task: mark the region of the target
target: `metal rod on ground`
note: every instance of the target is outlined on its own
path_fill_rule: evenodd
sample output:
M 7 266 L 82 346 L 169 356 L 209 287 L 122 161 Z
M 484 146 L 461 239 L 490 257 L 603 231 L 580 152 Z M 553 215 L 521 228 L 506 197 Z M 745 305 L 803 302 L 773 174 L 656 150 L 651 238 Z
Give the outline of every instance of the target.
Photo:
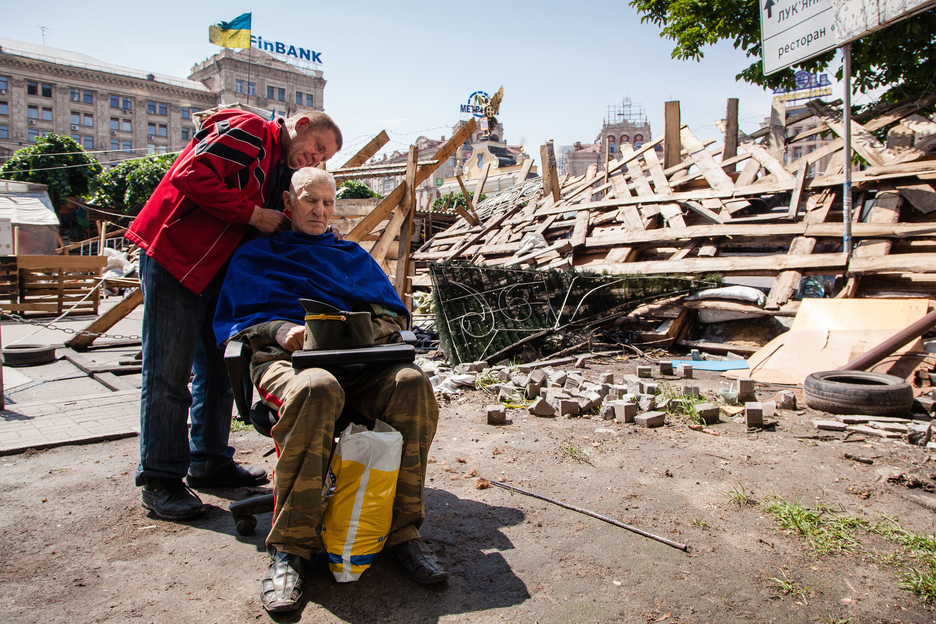
M 851 231 L 852 209 L 852 160 L 851 145 L 852 141 L 851 120 L 851 46 L 849 42 L 842 47 L 844 76 L 843 119 L 844 125 L 843 150 L 845 159 L 844 166 L 843 197 L 843 250 L 849 260 L 852 250 L 852 236 Z
M 933 311 L 911 325 L 871 349 L 861 356 L 842 366 L 837 370 L 866 370 L 911 341 L 917 339 L 931 329 L 936 326 L 936 311 Z
M 576 512 L 584 514 L 657 541 L 683 551 L 688 552 L 688 546 L 650 533 L 589 510 L 570 505 L 554 499 L 518 488 L 504 483 L 493 480 L 488 480 L 492 484 L 507 490 L 539 499 Z

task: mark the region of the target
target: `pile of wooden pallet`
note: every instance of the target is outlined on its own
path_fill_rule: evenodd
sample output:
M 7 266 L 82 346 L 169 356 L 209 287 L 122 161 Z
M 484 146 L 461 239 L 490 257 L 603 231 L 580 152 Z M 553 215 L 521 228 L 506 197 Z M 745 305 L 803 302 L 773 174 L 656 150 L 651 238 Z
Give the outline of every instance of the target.
M 804 274 L 841 276 L 839 296 L 885 296 L 931 292 L 936 282 L 936 195 L 931 182 L 936 179 L 936 123 L 919 113 L 936 103 L 936 95 L 909 102 L 884 105 L 852 119 L 852 147 L 863 168 L 852 173 L 854 250 L 846 255 L 843 246 L 843 126 L 841 108 L 816 100 L 809 103 L 807 112 L 785 120 L 781 118 L 751 136 L 739 132 L 736 118 L 721 122 L 727 141 L 701 141 L 667 109 L 666 133 L 634 150 L 625 145 L 620 160 L 610 160 L 604 172 L 592 167 L 583 177 L 559 179 L 544 154 L 544 194 L 536 201 L 508 203 L 478 219 L 463 218 L 421 247 L 412 257 L 421 267 L 432 261 L 466 261 L 476 265 L 524 268 L 564 268 L 622 275 L 702 274 L 777 276 L 766 307 L 774 310 L 789 300 Z M 794 148 L 817 134 L 832 139 L 814 151 L 793 160 Z M 888 149 L 874 136 L 897 127 L 910 137 Z M 807 131 L 787 137 L 786 128 L 812 117 L 815 123 Z M 831 154 L 831 161 L 824 171 L 815 171 L 816 163 Z M 529 250 L 529 236 L 541 235 L 540 247 Z

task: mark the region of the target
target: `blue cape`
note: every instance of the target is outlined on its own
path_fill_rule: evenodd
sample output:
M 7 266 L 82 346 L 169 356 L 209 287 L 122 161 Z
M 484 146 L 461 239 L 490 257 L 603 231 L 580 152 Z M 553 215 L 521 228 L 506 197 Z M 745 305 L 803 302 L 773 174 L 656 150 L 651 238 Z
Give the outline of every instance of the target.
M 257 238 L 239 247 L 233 256 L 220 293 L 213 326 L 219 345 L 248 327 L 273 320 L 287 320 L 297 324 L 304 324 L 304 310 L 297 300 L 304 298 L 319 300 L 349 312 L 359 303 L 377 303 L 409 318 L 409 314 L 383 270 L 356 242 L 337 241 L 332 233 L 311 236 L 287 230 L 277 236 Z

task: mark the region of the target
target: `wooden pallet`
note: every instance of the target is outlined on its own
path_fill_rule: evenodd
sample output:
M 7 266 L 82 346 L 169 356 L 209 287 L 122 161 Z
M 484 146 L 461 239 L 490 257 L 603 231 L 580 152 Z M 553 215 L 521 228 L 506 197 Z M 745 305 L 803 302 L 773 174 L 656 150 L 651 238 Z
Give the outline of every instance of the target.
M 107 261 L 104 256 L 7 256 L 0 259 L 0 307 L 4 311 L 31 317 L 42 316 L 58 316 L 66 312 L 70 315 L 97 314 L 100 299 L 99 276 Z

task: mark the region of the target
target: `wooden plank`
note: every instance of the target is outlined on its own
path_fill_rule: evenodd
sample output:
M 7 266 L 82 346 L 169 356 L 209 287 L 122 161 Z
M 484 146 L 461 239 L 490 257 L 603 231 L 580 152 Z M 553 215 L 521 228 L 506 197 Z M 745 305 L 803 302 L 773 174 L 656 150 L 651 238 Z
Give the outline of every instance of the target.
M 789 300 L 802 278 L 802 274 L 797 271 L 785 271 L 780 274 L 775 281 L 769 293 L 764 307 L 768 309 L 778 309 Z M 793 240 L 787 255 L 808 255 L 812 253 L 816 243 L 814 238 L 798 237 Z
M 851 124 L 852 140 L 852 149 L 859 154 L 872 165 L 882 166 L 888 159 L 884 152 L 884 147 L 869 131 L 856 121 L 852 120 Z M 806 105 L 817 114 L 825 123 L 828 127 L 840 137 L 844 137 L 844 126 L 839 113 L 830 107 L 821 103 L 815 99 Z
M 769 128 L 768 149 L 769 154 L 776 160 L 781 161 L 786 150 L 785 142 L 786 112 L 785 103 L 778 100 L 773 100 L 768 128 Z
M 610 177 L 610 180 L 615 198 L 624 198 L 632 196 L 628 187 L 627 181 L 625 177 L 622 173 L 616 173 Z
M 535 161 L 531 158 L 527 158 L 523 163 L 520 171 L 515 179 L 515 184 L 525 183 Z
M 803 223 L 795 223 L 759 225 L 733 224 L 729 223 L 722 225 L 706 225 L 690 226 L 682 228 L 667 228 L 648 230 L 627 231 L 608 236 L 590 236 L 586 242 L 586 247 L 594 247 L 643 244 L 695 238 L 705 238 L 715 236 L 728 236 L 736 238 L 760 238 L 774 236 L 803 236 L 808 226 Z
M 371 247 L 370 254 L 378 264 L 382 263 L 386 258 L 388 252 L 392 244 L 396 238 L 405 219 L 406 215 L 403 209 L 398 207 L 394 212 L 389 222 L 374 245 Z
M 683 218 L 682 211 L 679 204 L 673 203 L 668 203 L 666 204 L 660 204 L 660 210 L 661 214 L 670 228 L 687 228 Z
M 377 135 L 345 163 L 341 168 L 356 167 L 365 163 L 368 159 L 379 151 L 389 140 L 386 130 L 381 130 L 381 132 Z
M 686 201 L 681 203 L 694 212 L 707 219 L 715 223 L 721 224 L 725 223 L 725 219 L 718 214 L 699 203 L 694 201 Z
M 669 168 L 680 164 L 681 159 L 680 154 L 682 145 L 681 136 L 681 126 L 680 105 L 679 101 L 664 102 L 664 168 Z
M 726 168 L 725 162 L 731 160 L 737 155 L 739 126 L 738 123 L 738 106 L 739 102 L 738 98 L 730 98 L 727 100 L 726 119 L 726 125 L 724 145 L 722 153 L 722 166 L 726 173 L 731 173 L 735 171 L 735 166 L 731 163 L 730 168 Z
M 651 150 L 645 153 L 644 158 L 654 183 L 655 193 L 658 195 L 671 195 L 673 192 L 667 180 L 655 151 Z
M 571 244 L 573 248 L 583 246 L 587 236 L 589 219 L 591 215 L 591 211 L 587 210 L 580 210 L 576 215 L 574 228 L 571 239 Z
M 901 194 L 891 184 L 885 184 L 880 187 L 874 204 L 864 220 L 870 224 L 881 224 L 892 226 L 898 222 L 902 200 Z M 892 241 L 885 239 L 881 240 L 874 239 L 867 241 L 863 241 L 854 248 L 852 259 L 874 258 L 884 256 L 890 253 Z M 851 298 L 856 296 L 861 278 L 861 275 L 853 274 L 848 276 L 848 280 L 836 298 Z
M 690 158 L 703 173 L 703 175 L 713 189 L 725 191 L 734 189 L 735 185 L 732 180 L 716 162 L 703 145 L 687 127 L 681 129 L 681 138 Z
M 143 294 L 141 288 L 135 288 L 126 292 L 120 302 L 105 313 L 94 320 L 81 331 L 95 333 L 104 333 L 128 315 L 143 302 Z M 77 350 L 86 349 L 98 337 L 84 335 L 80 333 L 65 342 L 65 346 Z
M 546 142 L 546 152 L 549 174 L 549 187 L 551 191 L 554 203 L 559 201 L 561 194 L 559 181 L 557 175 L 557 168 L 552 139 Z
M 602 263 L 591 268 L 597 271 L 606 271 L 612 274 L 661 275 L 696 273 L 714 273 L 756 275 L 774 275 L 780 272 L 790 270 L 798 270 L 804 273 L 842 272 L 846 267 L 846 256 L 842 253 L 831 253 L 800 256 L 778 255 L 756 256 L 723 256 L 712 258 L 691 258 L 671 262 L 666 260 L 625 263 Z M 936 257 L 931 256 L 929 264 L 936 271 Z M 901 256 L 889 256 L 893 258 Z
M 752 157 L 760 163 L 760 165 L 776 176 L 779 181 L 793 183 L 796 178 L 784 167 L 782 163 L 769 152 L 761 146 L 750 141 L 743 141 L 741 147 L 750 153 Z
M 607 185 L 610 173 L 609 168 L 609 150 L 610 138 L 603 138 L 603 156 L 602 160 L 603 166 L 603 183 Z
M 351 232 L 346 235 L 345 239 L 355 242 L 360 242 L 399 205 L 405 193 L 404 185 L 400 185 L 395 189 L 367 216 L 359 222 Z M 430 177 L 439 165 L 447 160 L 477 128 L 475 119 L 473 117 L 456 132 L 433 156 L 434 164 L 418 167 L 415 182 L 417 186 Z
M 631 178 L 635 185 L 635 191 L 637 196 L 645 197 L 654 196 L 655 194 L 650 186 L 642 164 L 639 160 L 635 160 L 628 164 L 627 176 Z
M 680 260 L 684 258 L 701 243 L 699 239 L 691 239 L 684 243 L 678 251 L 671 255 L 668 259 L 669 261 Z
M 460 174 L 456 174 L 455 176 L 461 190 L 463 196 L 467 205 L 468 212 L 474 213 L 475 211 L 473 202 L 472 197 L 468 192 L 465 185 L 463 180 Z
M 400 299 L 404 302 L 409 291 L 407 285 L 409 273 L 410 247 L 413 231 L 416 206 L 416 176 L 418 156 L 418 148 L 412 144 L 409 149 L 405 181 L 406 191 L 401 206 L 401 211 L 405 216 L 399 231 L 399 238 L 395 279 L 395 288 Z
M 473 205 L 477 205 L 481 200 L 481 196 L 483 193 L 483 189 L 488 177 L 491 167 L 491 162 L 485 162 L 480 172 L 473 196 Z M 471 211 L 474 211 L 473 207 Z
M 936 272 L 936 254 L 917 253 L 897 254 L 864 258 L 853 258 L 848 265 L 848 272 L 856 274 L 883 273 L 931 273 Z
M 17 264 L 19 269 L 51 270 L 73 270 L 93 273 L 107 265 L 106 257 L 100 256 L 79 256 L 67 255 L 35 256 L 26 255 L 17 257 Z
M 794 188 L 791 197 L 788 215 L 792 219 L 796 219 L 798 212 L 801 199 L 807 171 L 807 167 L 802 164 L 797 173 Z

